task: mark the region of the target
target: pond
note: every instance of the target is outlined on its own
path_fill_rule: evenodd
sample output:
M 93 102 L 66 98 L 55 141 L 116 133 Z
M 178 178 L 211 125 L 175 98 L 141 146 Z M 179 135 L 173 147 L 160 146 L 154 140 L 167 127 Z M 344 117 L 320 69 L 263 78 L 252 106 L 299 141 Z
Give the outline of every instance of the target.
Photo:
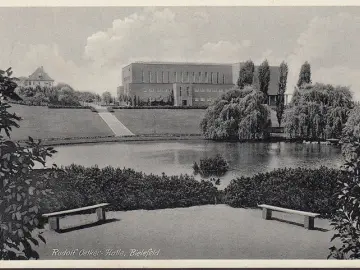
M 147 173 L 160 174 L 163 172 L 168 175 L 193 174 L 192 166 L 194 161 L 198 161 L 204 157 L 210 157 L 220 154 L 227 160 L 231 168 L 225 176 L 221 177 L 221 183 L 220 188 L 224 188 L 229 184 L 231 180 L 239 176 L 251 176 L 257 173 L 270 171 L 276 168 L 293 167 L 298 167 L 317 168 L 322 165 L 335 168 L 339 168 L 343 161 L 340 148 L 331 145 L 308 144 L 279 142 L 273 143 L 239 143 L 217 142 L 198 140 L 200 141 L 179 141 L 157 142 L 127 142 L 115 143 L 60 146 L 56 147 L 58 153 L 48 162 L 54 162 L 58 165 L 69 165 L 73 163 L 86 166 L 98 165 L 100 167 L 104 167 L 108 165 L 121 168 L 126 167 Z M 197 175 L 196 179 L 201 179 Z

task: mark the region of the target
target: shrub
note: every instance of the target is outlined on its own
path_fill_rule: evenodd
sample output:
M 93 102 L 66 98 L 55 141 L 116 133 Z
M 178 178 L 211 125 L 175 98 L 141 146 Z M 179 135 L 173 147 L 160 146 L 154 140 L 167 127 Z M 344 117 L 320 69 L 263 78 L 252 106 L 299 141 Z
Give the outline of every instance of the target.
M 129 169 L 123 169 L 111 167 L 106 167 L 101 169 L 95 166 L 87 168 L 79 165 L 72 165 L 63 168 L 57 172 L 57 179 L 51 179 L 48 183 L 47 187 L 53 190 L 54 195 L 42 197 L 41 206 L 44 211 L 54 211 L 79 207 L 104 202 L 111 203 L 110 210 L 156 209 L 180 207 L 187 207 L 196 205 L 215 204 L 215 199 L 218 195 L 218 191 L 212 182 L 203 180 L 199 182 L 192 177 L 187 175 L 173 176 L 146 174 Z M 45 172 L 42 170 L 36 172 L 37 178 L 42 179 Z
M 193 166 L 194 174 L 199 174 L 204 177 L 215 176 L 222 176 L 228 171 L 229 167 L 227 161 L 219 154 L 214 157 L 200 159 L 200 165 L 198 165 L 195 161 Z
M 325 167 L 321 167 L 318 169 L 293 168 L 277 169 L 270 172 L 257 174 L 252 177 L 242 177 L 232 180 L 225 190 L 225 203 L 233 207 L 257 207 L 258 204 L 268 204 L 297 210 L 308 211 L 318 213 L 325 217 L 330 216 L 335 213 L 336 205 L 332 197 L 335 191 L 336 181 L 347 177 L 342 171 Z
M 111 107 L 107 107 L 107 111 L 110 112 L 114 112 L 114 109 Z
M 93 112 L 97 112 L 96 113 L 98 112 L 96 108 L 90 106 L 90 110 Z

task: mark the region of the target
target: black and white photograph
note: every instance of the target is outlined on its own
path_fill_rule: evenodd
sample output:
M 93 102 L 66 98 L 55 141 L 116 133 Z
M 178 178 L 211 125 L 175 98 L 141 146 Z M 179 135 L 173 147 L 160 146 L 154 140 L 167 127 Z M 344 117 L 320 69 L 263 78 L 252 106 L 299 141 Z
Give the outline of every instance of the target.
M 159 5 L 153 4 L 108 6 L 105 1 L 102 6 L 74 6 L 38 5 L 0 6 L 0 261 L 51 260 L 50 267 L 64 260 L 86 260 L 140 262 L 163 260 L 321 260 L 334 263 L 338 260 L 357 260 L 360 256 L 360 6 L 224 5 Z

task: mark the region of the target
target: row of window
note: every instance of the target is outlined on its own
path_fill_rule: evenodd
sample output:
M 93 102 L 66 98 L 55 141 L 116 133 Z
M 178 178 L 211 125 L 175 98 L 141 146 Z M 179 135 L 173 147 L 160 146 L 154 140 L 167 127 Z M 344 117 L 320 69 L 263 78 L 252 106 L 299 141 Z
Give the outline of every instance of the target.
M 210 102 L 214 99 L 210 98 L 206 98 L 208 99 L 202 98 L 196 98 L 193 100 L 198 101 L 204 101 L 202 102 L 206 101 Z
M 219 92 L 221 93 L 225 91 L 222 89 L 194 89 L 194 92 Z M 144 92 L 170 92 L 173 90 L 171 89 L 145 89 Z M 186 90 L 189 90 L 189 87 L 187 87 Z M 181 86 L 180 88 L 180 92 L 182 90 Z
M 194 92 L 223 92 L 223 89 L 194 89 Z
M 29 86 L 34 85 L 32 86 L 41 85 L 41 82 L 37 81 L 25 81 L 24 84 L 25 86 Z M 44 85 L 49 86 L 53 85 L 52 84 L 51 82 L 44 82 Z
M 149 90 L 144 90 L 145 94 L 147 92 L 170 92 L 173 90 L 171 89 L 147 89 Z
M 225 75 L 218 72 L 172 72 L 168 71 L 154 72 L 148 71 L 148 81 L 145 81 L 145 71 L 142 71 L 142 77 L 141 81 L 144 83 L 174 83 L 178 82 L 185 83 L 202 83 L 221 84 L 225 84 Z M 174 77 L 171 79 L 171 75 Z

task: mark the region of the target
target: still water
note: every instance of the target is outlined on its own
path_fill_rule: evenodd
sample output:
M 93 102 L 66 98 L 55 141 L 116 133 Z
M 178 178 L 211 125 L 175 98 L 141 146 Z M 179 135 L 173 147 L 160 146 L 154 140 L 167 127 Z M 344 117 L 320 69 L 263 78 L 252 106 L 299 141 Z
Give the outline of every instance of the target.
M 201 158 L 214 156 L 220 153 L 228 162 L 231 169 L 225 176 L 221 177 L 221 183 L 220 188 L 224 188 L 229 184 L 231 180 L 239 176 L 250 176 L 257 173 L 270 171 L 276 168 L 293 167 L 299 167 L 316 168 L 322 165 L 335 168 L 339 168 L 342 163 L 341 148 L 329 145 L 307 144 L 287 143 L 283 142 L 269 143 L 238 143 L 203 141 L 176 141 L 172 142 L 129 142 L 83 145 L 62 146 L 56 147 L 58 151 L 49 163 L 49 164 L 54 162 L 58 165 L 69 165 L 73 163 L 86 166 L 98 165 L 100 168 L 109 165 L 116 167 L 127 167 L 147 173 L 161 174 L 163 172 L 168 175 L 192 174 L 192 165 L 194 161 L 199 161 Z M 199 175 L 196 178 L 200 179 Z

